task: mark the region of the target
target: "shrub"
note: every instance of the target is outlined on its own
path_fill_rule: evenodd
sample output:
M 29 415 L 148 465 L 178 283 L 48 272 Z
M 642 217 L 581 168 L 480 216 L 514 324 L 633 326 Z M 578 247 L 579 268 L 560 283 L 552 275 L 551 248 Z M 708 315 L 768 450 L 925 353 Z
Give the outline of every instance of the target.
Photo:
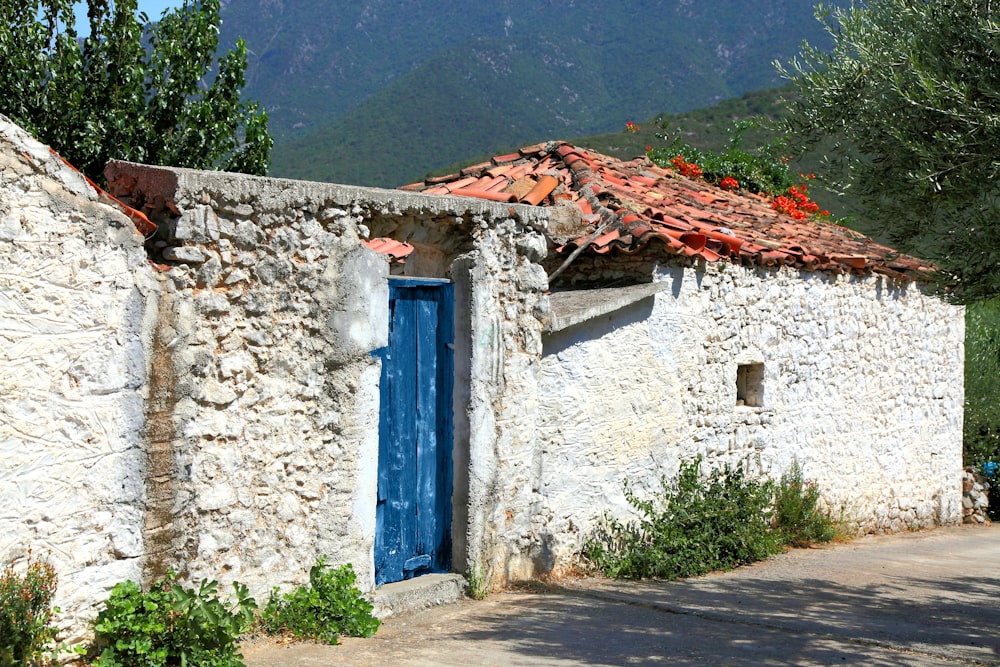
M 327 567 L 325 556 L 321 556 L 310 570 L 309 586 L 301 586 L 291 593 L 279 595 L 276 587 L 272 592 L 271 597 L 262 614 L 264 625 L 267 631 L 277 633 L 286 632 L 300 638 L 317 640 L 332 644 L 338 643 L 339 635 L 371 637 L 377 630 L 381 622 L 371 614 L 373 606 L 361 597 L 360 591 L 354 586 L 356 576 L 350 563 L 335 569 Z
M 174 583 L 175 574 L 171 572 L 145 592 L 133 581 L 125 581 L 114 586 L 105 608 L 98 615 L 95 627 L 97 642 L 104 647 L 95 664 L 101 667 L 153 667 L 181 665 L 196 665 L 200 667 L 243 667 L 242 657 L 238 651 L 237 641 L 253 620 L 257 606 L 246 587 L 238 583 L 233 584 L 235 601 L 229 608 L 218 598 L 218 582 L 202 580 L 196 589 L 187 589 Z
M 763 559 L 780 551 L 782 546 L 778 534 L 769 526 L 774 483 L 748 478 L 742 469 L 729 467 L 714 471 L 705 479 L 700 478 L 700 458 L 681 465 L 676 482 L 672 486 L 662 477 L 660 497 L 650 500 L 639 499 L 626 483 L 625 490 L 626 499 L 640 514 L 639 520 L 623 523 L 606 515 L 603 525 L 584 547 L 583 556 L 608 576 L 622 578 L 656 577 L 669 580 L 724 570 Z
M 834 538 L 836 533 L 832 519 L 818 509 L 819 489 L 815 482 L 805 481 L 799 463 L 795 460 L 788 472 L 782 476 L 775 490 L 774 511 L 773 523 L 784 543 L 793 546 L 804 546 L 817 542 L 829 542 Z
M 52 650 L 50 643 L 55 640 L 56 629 L 51 625 L 53 614 L 60 610 L 51 606 L 58 580 L 53 566 L 45 560 L 33 558 L 29 551 L 26 566 L 21 574 L 16 570 L 13 563 L 8 563 L 0 574 L 0 667 L 19 667 L 30 664 L 42 664 L 46 662 L 44 656 Z
M 774 196 L 780 195 L 796 184 L 787 164 L 787 160 L 783 154 L 787 147 L 783 140 L 775 140 L 753 150 L 746 150 L 742 147 L 744 134 L 756 125 L 756 120 L 745 120 L 734 123 L 731 129 L 729 147 L 719 153 L 698 149 L 684 141 L 680 132 L 673 132 L 665 125 L 658 137 L 669 143 L 664 147 L 652 148 L 648 153 L 649 157 L 660 166 L 665 167 L 672 164 L 681 171 L 680 166 L 674 162 L 680 154 L 683 164 L 699 166 L 699 176 L 703 176 L 707 182 L 721 185 L 727 178 L 731 178 L 737 185 L 751 192 Z

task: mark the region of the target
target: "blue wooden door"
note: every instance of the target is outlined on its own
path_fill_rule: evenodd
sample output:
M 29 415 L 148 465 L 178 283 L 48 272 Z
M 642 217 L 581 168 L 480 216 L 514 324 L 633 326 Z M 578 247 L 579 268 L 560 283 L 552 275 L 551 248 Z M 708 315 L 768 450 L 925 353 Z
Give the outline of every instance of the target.
M 376 585 L 407 579 L 423 573 L 447 571 L 450 566 L 451 538 L 452 439 L 453 329 L 453 285 L 446 281 L 423 279 L 390 279 L 389 316 L 389 345 L 378 353 L 382 359 L 380 432 L 375 550 L 375 573 Z

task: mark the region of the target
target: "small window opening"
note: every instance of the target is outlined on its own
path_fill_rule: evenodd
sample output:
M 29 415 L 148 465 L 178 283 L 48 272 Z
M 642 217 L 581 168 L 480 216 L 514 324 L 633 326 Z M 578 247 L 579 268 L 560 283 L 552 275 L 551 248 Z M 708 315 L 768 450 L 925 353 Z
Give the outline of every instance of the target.
M 763 406 L 764 391 L 763 387 L 764 373 L 764 365 L 760 363 L 738 364 L 736 381 L 737 389 L 737 406 L 759 407 Z

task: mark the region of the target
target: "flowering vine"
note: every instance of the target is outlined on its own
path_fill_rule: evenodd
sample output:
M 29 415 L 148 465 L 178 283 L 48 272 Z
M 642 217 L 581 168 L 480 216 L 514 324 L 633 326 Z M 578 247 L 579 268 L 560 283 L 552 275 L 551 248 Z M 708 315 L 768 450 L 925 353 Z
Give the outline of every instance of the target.
M 790 186 L 784 194 L 776 196 L 772 202 L 773 209 L 791 216 L 797 220 L 803 220 L 810 216 L 821 218 L 826 218 L 831 215 L 828 210 L 820 210 L 819 205 L 810 199 L 807 193 L 808 188 L 805 182 Z M 803 179 L 808 180 L 815 178 L 815 174 L 799 174 Z
M 785 190 L 779 194 L 774 195 L 770 206 L 775 210 L 788 215 L 797 220 L 804 220 L 810 217 L 818 219 L 827 219 L 831 216 L 828 210 L 821 210 L 818 204 L 810 199 L 807 193 L 808 187 L 805 182 L 815 178 L 815 174 L 799 174 L 802 182 L 791 185 Z M 721 189 L 734 191 L 741 188 L 741 184 L 733 175 L 727 175 L 721 178 L 719 172 L 713 172 L 706 175 L 700 165 L 693 161 L 687 161 L 682 154 L 678 154 L 669 160 L 670 164 L 683 176 L 693 179 L 703 178 L 718 185 Z M 651 150 L 647 146 L 647 153 Z M 654 160 L 658 156 L 652 155 Z

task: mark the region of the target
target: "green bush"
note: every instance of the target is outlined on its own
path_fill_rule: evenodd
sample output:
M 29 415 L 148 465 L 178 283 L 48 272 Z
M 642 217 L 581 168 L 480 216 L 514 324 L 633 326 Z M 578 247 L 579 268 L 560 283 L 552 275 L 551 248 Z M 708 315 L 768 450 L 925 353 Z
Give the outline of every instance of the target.
M 747 131 L 758 126 L 758 120 L 744 120 L 733 123 L 730 132 L 730 144 L 726 149 L 718 152 L 698 149 L 684 141 L 679 131 L 673 132 L 665 125 L 658 137 L 670 143 L 664 147 L 655 147 L 648 153 L 649 157 L 661 167 L 669 167 L 672 159 L 680 153 L 688 162 L 696 163 L 701 167 L 705 181 L 718 185 L 725 177 L 734 177 L 741 187 L 751 192 L 774 196 L 785 193 L 796 182 L 790 172 L 786 157 L 782 154 L 788 151 L 784 140 L 775 139 L 752 150 L 743 149 L 743 137 Z
M 335 569 L 327 567 L 325 556 L 321 556 L 310 570 L 309 586 L 301 586 L 291 593 L 280 596 L 276 587 L 272 592 L 271 598 L 261 614 L 266 631 L 277 633 L 286 632 L 300 638 L 317 640 L 332 644 L 338 643 L 340 635 L 370 637 L 377 631 L 381 621 L 372 615 L 372 605 L 361 597 L 360 591 L 354 586 L 356 577 L 351 565 L 347 564 Z
M 978 467 L 985 461 L 1000 461 L 1000 368 L 1000 299 L 968 304 L 966 311 L 965 377 L 964 464 Z
M 963 458 L 965 466 L 972 466 L 989 477 L 990 481 L 988 513 L 991 519 L 1000 520 L 1000 478 L 995 471 L 991 474 L 983 467 L 984 463 L 1000 463 L 1000 365 L 1000 298 L 967 304 L 966 315 L 965 359 L 965 395 L 963 437 Z M 987 470 L 994 470 L 992 465 Z
M 837 535 L 832 519 L 818 509 L 819 489 L 815 482 L 805 481 L 799 463 L 795 460 L 789 471 L 782 476 L 775 490 L 774 511 L 773 523 L 783 542 L 791 546 L 805 546 L 812 543 L 830 541 Z
M 639 520 L 624 523 L 607 516 L 595 535 L 585 543 L 583 556 L 608 576 L 619 578 L 655 577 L 669 580 L 724 570 L 763 559 L 782 550 L 782 543 L 770 524 L 774 484 L 767 481 L 750 479 L 740 467 L 715 470 L 703 481 L 699 473 L 701 458 L 681 465 L 675 485 L 662 478 L 660 497 L 652 500 L 639 499 L 626 483 L 625 492 L 627 500 L 640 514 Z
M 238 583 L 233 584 L 235 600 L 229 608 L 218 597 L 218 582 L 202 580 L 197 589 L 187 589 L 174 583 L 175 573 L 169 573 L 166 578 L 156 583 L 145 593 L 135 582 L 127 581 L 115 585 L 105 608 L 98 615 L 95 627 L 97 643 L 103 650 L 95 663 L 99 667 L 162 667 L 180 665 L 196 665 L 200 667 L 242 667 L 244 663 L 238 649 L 237 641 L 253 620 L 257 606 L 246 587 Z
M 18 667 L 48 663 L 45 656 L 52 651 L 51 642 L 55 640 L 56 629 L 51 625 L 53 616 L 59 609 L 51 607 L 58 580 L 54 569 L 49 562 L 33 557 L 29 551 L 26 567 L 19 573 L 13 563 L 8 563 L 0 574 L 0 667 Z
M 623 522 L 607 516 L 584 546 L 583 556 L 596 569 L 611 577 L 676 579 L 729 569 L 763 559 L 781 551 L 785 545 L 797 546 L 833 540 L 836 533 L 833 520 L 818 509 L 819 489 L 815 483 L 804 480 L 797 461 L 777 484 L 769 481 L 749 478 L 741 468 L 726 468 L 714 471 L 704 479 L 700 475 L 701 457 L 680 466 L 676 482 L 671 485 L 661 478 L 659 496 L 652 499 L 639 499 L 626 483 L 624 496 L 641 517 L 637 521 Z

